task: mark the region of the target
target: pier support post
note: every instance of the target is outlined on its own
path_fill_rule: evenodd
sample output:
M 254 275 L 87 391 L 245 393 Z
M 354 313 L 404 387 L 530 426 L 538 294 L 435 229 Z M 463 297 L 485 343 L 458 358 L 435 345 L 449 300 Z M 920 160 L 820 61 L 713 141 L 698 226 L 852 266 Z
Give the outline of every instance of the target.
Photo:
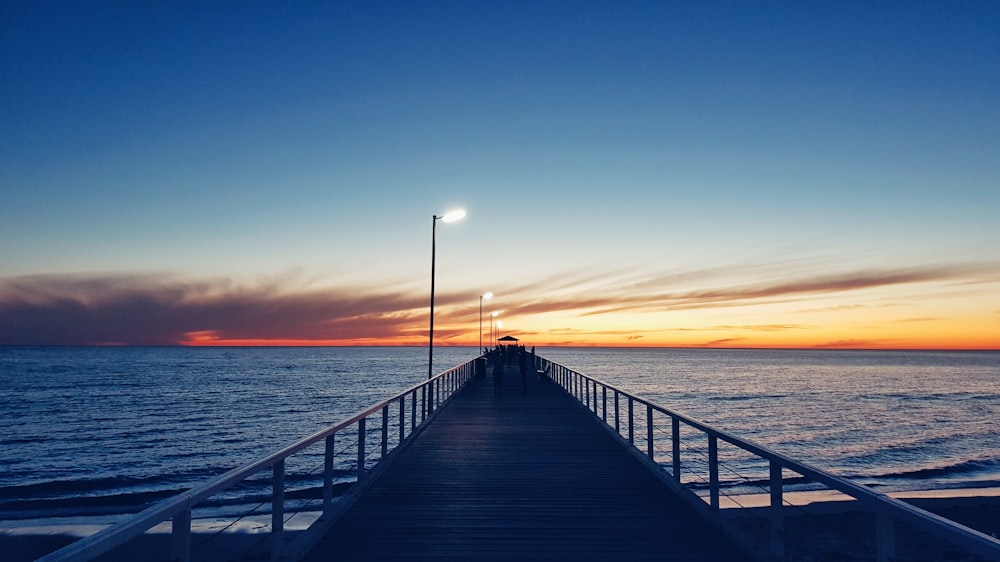
M 782 467 L 775 459 L 771 459 L 769 467 L 770 509 L 770 550 L 777 560 L 785 560 L 785 555 L 783 500 L 783 484 Z
M 176 514 L 172 519 L 171 552 L 171 560 L 175 562 L 190 562 L 191 554 L 191 510 L 189 506 L 188 508 Z
M 719 476 L 718 453 L 718 440 L 716 436 L 710 434 L 708 438 L 709 467 L 710 481 L 709 485 L 710 491 L 710 506 L 713 511 L 719 510 Z
M 876 517 L 876 558 L 877 562 L 892 562 L 896 560 L 895 545 L 895 525 L 892 519 L 881 510 L 877 510 L 875 515 Z
M 283 532 L 284 514 L 284 495 L 285 463 L 284 458 L 273 465 L 272 494 L 272 510 L 271 525 L 270 554 L 271 561 L 275 562 L 279 561 L 282 555 L 284 540 Z

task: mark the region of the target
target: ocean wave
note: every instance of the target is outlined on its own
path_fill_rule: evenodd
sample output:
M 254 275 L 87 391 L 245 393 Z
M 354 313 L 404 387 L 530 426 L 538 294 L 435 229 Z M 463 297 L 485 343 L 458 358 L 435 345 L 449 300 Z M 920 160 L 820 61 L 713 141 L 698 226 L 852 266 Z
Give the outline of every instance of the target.
M 88 517 L 137 513 L 158 502 L 166 500 L 187 490 L 187 488 L 114 494 L 43 499 L 19 499 L 0 502 L 0 520 L 16 520 L 39 519 L 49 517 Z M 250 511 L 250 507 L 269 505 L 271 500 L 270 481 L 266 485 L 250 487 L 244 485 L 242 493 L 218 494 L 198 504 L 197 509 L 225 510 L 236 513 Z M 321 485 L 313 485 L 284 491 L 285 500 L 317 501 L 323 499 L 323 489 Z M 354 482 L 339 482 L 333 484 L 333 497 L 340 497 L 353 486 Z
M 115 477 L 86 478 L 67 480 L 58 480 L 0 487 L 0 500 L 7 499 L 30 498 L 63 498 L 76 494 L 87 494 L 91 495 L 114 490 L 133 489 L 145 489 L 169 487 L 175 487 L 181 484 L 187 484 L 200 478 L 206 478 L 216 473 L 199 472 L 195 473 L 158 475 L 144 478 L 113 476 Z
M 887 480 L 897 480 L 901 479 L 916 480 L 921 480 L 951 477 L 949 476 L 965 475 L 983 472 L 992 472 L 1000 470 L 1000 459 L 988 459 L 986 460 L 968 460 L 944 466 L 922 468 L 914 470 L 868 475 L 864 477 Z
M 755 400 L 765 400 L 782 399 L 789 396 L 786 394 L 748 394 L 746 395 L 720 396 L 710 396 L 704 399 L 711 401 L 736 402 Z

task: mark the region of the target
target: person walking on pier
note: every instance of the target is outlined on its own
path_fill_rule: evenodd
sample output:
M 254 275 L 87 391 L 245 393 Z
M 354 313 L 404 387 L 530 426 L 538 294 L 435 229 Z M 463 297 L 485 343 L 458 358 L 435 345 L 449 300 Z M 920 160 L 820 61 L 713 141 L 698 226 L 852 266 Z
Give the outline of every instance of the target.
M 527 354 L 523 347 L 518 350 L 518 363 L 522 387 L 521 391 L 523 395 L 527 393 L 527 379 L 528 361 L 529 359 Z
M 502 386 L 504 375 L 504 359 L 498 352 L 493 368 L 493 377 L 494 397 L 499 398 L 502 394 Z

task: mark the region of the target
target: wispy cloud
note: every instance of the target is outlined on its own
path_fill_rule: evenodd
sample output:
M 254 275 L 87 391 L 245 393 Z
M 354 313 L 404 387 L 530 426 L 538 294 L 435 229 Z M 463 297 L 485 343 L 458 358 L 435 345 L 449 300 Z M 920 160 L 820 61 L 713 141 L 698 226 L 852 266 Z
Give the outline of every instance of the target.
M 290 291 L 282 283 L 262 282 L 253 286 L 240 285 L 225 279 L 193 282 L 147 276 L 108 275 L 104 276 L 41 276 L 0 280 L 0 344 L 139 344 L 162 345 L 186 342 L 191 334 L 211 334 L 220 339 L 245 340 L 271 339 L 321 341 L 401 337 L 420 330 L 420 322 L 425 316 L 423 299 L 396 292 L 354 288 Z
M 555 298 L 539 299 L 517 307 L 518 313 L 541 313 L 554 311 L 577 310 L 583 317 L 628 312 L 678 311 L 685 310 L 748 306 L 757 304 L 788 302 L 813 298 L 819 295 L 830 295 L 878 288 L 927 283 L 953 282 L 957 284 L 968 284 L 994 281 L 997 266 L 960 265 L 884 270 L 865 270 L 823 275 L 786 274 L 776 279 L 751 283 L 708 285 L 725 277 L 721 270 L 701 275 L 690 274 L 662 275 L 630 282 L 611 276 L 604 278 L 605 285 L 579 293 L 563 294 Z M 692 282 L 706 283 L 707 288 L 687 289 Z M 850 310 L 864 305 L 853 305 L 840 310 Z
M 199 339 L 210 341 L 286 341 L 354 344 L 365 341 L 402 344 L 419 343 L 426 337 L 427 296 L 409 287 L 345 287 L 319 288 L 296 274 L 283 275 L 249 284 L 226 279 L 185 280 L 169 275 L 108 275 L 35 276 L 0 279 L 0 344 L 176 344 Z M 801 300 L 874 288 L 933 283 L 960 286 L 997 281 L 997 266 L 964 264 L 889 270 L 866 270 L 824 275 L 796 275 L 794 268 L 782 263 L 780 268 L 757 268 L 773 276 L 756 283 L 724 283 L 738 277 L 738 268 L 657 274 L 640 276 L 636 270 L 586 271 L 553 274 L 535 282 L 504 290 L 504 294 L 518 295 L 518 300 L 507 308 L 510 314 L 527 315 L 555 312 L 589 316 L 734 307 Z M 464 292 L 442 292 L 437 295 L 439 325 L 435 333 L 444 344 L 466 338 L 474 299 Z M 570 329 L 551 329 L 543 334 L 550 340 L 599 334 L 632 342 L 654 333 L 632 330 L 582 332 Z M 808 325 L 780 322 L 716 326 L 704 330 L 747 332 L 772 332 L 809 329 Z M 735 341 L 728 339 L 706 343 L 718 346 Z M 925 322 L 928 318 L 908 318 L 906 322 Z M 863 304 L 836 308 L 849 311 Z M 830 345 L 852 346 L 850 341 Z

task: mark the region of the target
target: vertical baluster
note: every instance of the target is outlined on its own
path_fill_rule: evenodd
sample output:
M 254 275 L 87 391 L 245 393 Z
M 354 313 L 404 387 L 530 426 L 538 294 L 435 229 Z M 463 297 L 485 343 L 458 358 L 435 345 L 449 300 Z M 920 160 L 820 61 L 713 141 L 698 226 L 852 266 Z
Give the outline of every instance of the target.
M 388 436 L 389 414 L 389 407 L 387 403 L 382 409 L 382 420 L 381 443 L 381 460 L 386 458 L 388 451 Z
M 281 559 L 284 540 L 283 532 L 284 514 L 284 491 L 285 469 L 285 460 L 283 459 L 273 465 L 272 494 L 272 505 L 270 555 L 272 561 L 275 562 Z
M 176 514 L 172 519 L 171 550 L 171 560 L 175 562 L 190 562 L 191 558 L 191 509 L 189 505 L 186 509 Z
M 426 418 L 427 407 L 428 401 L 428 389 L 426 384 L 421 386 L 421 417 L 420 419 L 422 423 Z
M 607 408 L 608 404 L 607 395 L 607 386 L 602 384 L 602 420 L 607 424 Z
M 363 479 L 365 471 L 365 460 L 366 438 L 366 418 L 361 418 L 358 422 L 357 464 L 357 481 L 359 482 Z
M 415 429 L 417 422 L 416 423 L 417 401 L 417 394 L 415 389 L 411 394 L 412 399 L 411 410 L 411 433 Z
M 783 504 L 783 484 L 782 467 L 776 459 L 771 459 L 769 467 L 770 493 L 770 547 L 772 552 L 778 560 L 784 560 L 785 554 Z
M 646 403 L 646 413 L 647 421 L 646 419 L 647 431 L 647 453 L 649 458 L 655 462 L 654 438 L 653 431 L 653 409 L 651 403 Z
M 426 386 L 427 392 L 426 391 L 427 396 L 426 409 L 425 419 L 432 414 L 434 407 L 434 397 L 435 391 L 434 387 L 435 385 L 433 380 L 428 382 Z
M 709 462 L 710 480 L 709 484 L 710 490 L 710 506 L 712 510 L 719 510 L 719 477 L 718 454 L 718 448 L 717 437 L 711 434 L 708 436 L 709 454 Z
M 325 440 L 324 463 L 323 492 L 323 512 L 327 513 L 332 509 L 333 493 L 332 487 L 333 481 L 334 457 L 335 453 L 335 434 L 328 436 Z
M 401 396 L 399 402 L 399 441 L 401 445 L 405 437 L 405 406 L 406 396 Z
M 680 430 L 680 421 L 678 417 L 672 415 L 672 462 L 674 477 L 679 483 L 681 480 L 681 471 Z
M 615 430 L 620 436 L 620 419 L 619 396 L 619 392 L 616 387 L 614 390 L 614 408 Z
M 628 439 L 630 444 L 634 444 L 634 417 L 633 398 L 630 394 L 628 397 Z

